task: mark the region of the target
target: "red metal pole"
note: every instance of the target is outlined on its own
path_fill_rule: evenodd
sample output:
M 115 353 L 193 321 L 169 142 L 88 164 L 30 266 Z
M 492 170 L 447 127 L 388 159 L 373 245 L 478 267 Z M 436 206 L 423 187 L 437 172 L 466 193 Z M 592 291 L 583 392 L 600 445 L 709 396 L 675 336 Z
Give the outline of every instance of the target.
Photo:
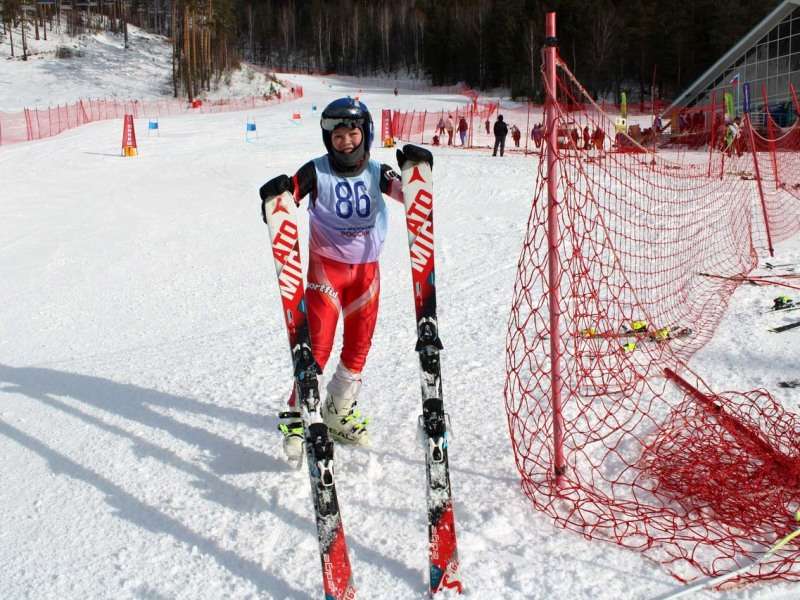
M 798 103 L 798 99 L 796 93 L 795 87 L 790 83 L 789 88 L 790 86 L 790 91 L 792 98 L 795 111 L 795 123 L 800 117 L 800 103 Z
M 774 251 L 771 236 L 762 183 L 755 145 L 755 141 L 754 137 L 749 113 L 745 113 L 745 118 L 750 140 L 751 151 L 753 156 L 756 181 L 761 201 L 763 219 L 766 233 L 769 252 L 771 257 L 774 257 Z
M 556 32 L 556 12 L 548 12 L 546 16 L 545 56 L 547 85 L 546 116 L 546 125 L 547 139 L 545 152 L 547 157 L 548 201 L 547 227 L 548 237 L 548 294 L 550 330 L 551 404 L 553 415 L 553 445 L 554 459 L 553 468 L 557 488 L 563 484 L 566 469 L 563 447 L 564 435 L 564 427 L 561 400 L 562 384 L 560 358 L 561 353 L 559 327 L 560 310 L 559 303 L 559 290 L 560 272 L 558 252 L 559 240 L 558 218 L 557 167 L 557 83 L 556 60 L 557 45 Z

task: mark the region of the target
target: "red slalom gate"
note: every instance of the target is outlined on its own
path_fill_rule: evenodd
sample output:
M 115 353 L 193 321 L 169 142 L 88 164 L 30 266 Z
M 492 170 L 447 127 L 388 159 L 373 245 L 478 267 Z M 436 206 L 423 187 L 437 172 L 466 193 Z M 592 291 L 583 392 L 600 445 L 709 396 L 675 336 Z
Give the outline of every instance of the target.
M 123 125 L 122 148 L 122 155 L 128 157 L 137 156 L 137 147 L 134 122 L 133 115 L 127 114 L 124 117 Z

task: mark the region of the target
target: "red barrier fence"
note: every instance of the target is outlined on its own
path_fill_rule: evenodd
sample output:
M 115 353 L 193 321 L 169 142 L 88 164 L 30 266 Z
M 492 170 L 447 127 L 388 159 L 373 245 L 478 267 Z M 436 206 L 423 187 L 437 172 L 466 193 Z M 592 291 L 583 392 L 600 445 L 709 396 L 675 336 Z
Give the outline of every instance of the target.
M 195 113 L 218 113 L 260 108 L 296 99 L 303 96 L 303 87 L 294 86 L 290 89 L 269 97 L 253 97 L 228 100 L 211 100 L 194 103 L 194 107 L 184 100 L 171 99 L 151 100 L 83 99 L 71 104 L 43 109 L 33 108 L 14 113 L 0 113 L 0 145 L 36 140 L 57 135 L 62 132 L 92 122 L 117 118 L 121 118 L 126 114 L 132 114 L 136 118 L 148 118 Z
M 800 554 L 796 542 L 781 553 L 771 550 L 797 528 L 795 517 L 800 496 L 800 417 L 762 390 L 715 392 L 688 362 L 715 334 L 732 296 L 776 240 L 800 233 L 800 133 L 778 133 L 769 122 L 762 140 L 745 114 L 740 143 L 709 147 L 707 152 L 656 152 L 622 131 L 613 137 L 612 145 L 589 146 L 577 132 L 614 131 L 617 119 L 604 113 L 550 44 L 545 50 L 544 78 L 548 96 L 542 141 L 543 158 L 530 164 L 537 171 L 527 228 L 519 259 L 507 336 L 505 405 L 511 442 L 524 491 L 535 508 L 550 516 L 555 523 L 586 538 L 611 541 L 646 554 L 681 581 L 713 578 L 712 584 L 736 585 L 773 579 L 800 581 Z M 556 43 L 555 13 L 548 13 L 546 39 Z

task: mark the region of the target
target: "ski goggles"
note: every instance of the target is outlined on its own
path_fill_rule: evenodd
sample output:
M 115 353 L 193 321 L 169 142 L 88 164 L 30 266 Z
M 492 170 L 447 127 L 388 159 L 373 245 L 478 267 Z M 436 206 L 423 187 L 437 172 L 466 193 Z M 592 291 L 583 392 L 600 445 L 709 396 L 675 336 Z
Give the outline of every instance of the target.
M 366 120 L 362 117 L 343 117 L 338 118 L 321 118 L 321 126 L 323 130 L 331 132 L 340 127 L 345 127 L 349 129 L 353 129 L 357 128 L 362 129 Z

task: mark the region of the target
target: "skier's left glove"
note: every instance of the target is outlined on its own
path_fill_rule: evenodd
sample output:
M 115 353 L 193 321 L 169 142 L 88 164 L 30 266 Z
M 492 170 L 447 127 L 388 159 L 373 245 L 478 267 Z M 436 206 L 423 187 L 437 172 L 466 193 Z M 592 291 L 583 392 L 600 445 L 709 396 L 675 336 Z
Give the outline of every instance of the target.
M 433 164 L 433 155 L 429 150 L 412 144 L 406 144 L 401 151 L 399 148 L 396 153 L 399 167 L 402 169 L 406 161 L 417 163 L 423 162 L 427 163 L 432 170 Z
M 262 202 L 262 218 L 266 224 L 267 222 L 265 205 L 268 200 L 285 192 L 294 192 L 294 185 L 291 178 L 284 174 L 275 177 L 270 180 L 261 187 L 259 191 Z

